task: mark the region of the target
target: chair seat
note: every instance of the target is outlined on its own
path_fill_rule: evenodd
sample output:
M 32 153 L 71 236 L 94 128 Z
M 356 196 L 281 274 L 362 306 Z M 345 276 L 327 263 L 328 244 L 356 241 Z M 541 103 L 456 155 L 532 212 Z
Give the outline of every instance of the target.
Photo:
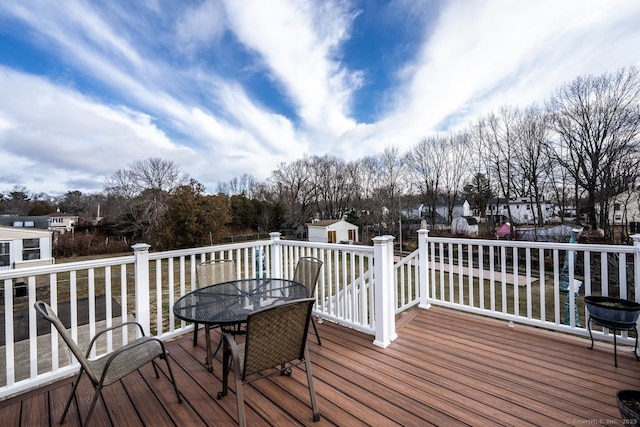
M 163 355 L 163 347 L 157 339 L 145 336 L 137 339 L 137 340 L 122 347 L 112 353 L 104 355 L 94 359 L 88 359 L 87 361 L 91 369 L 91 374 L 95 375 L 98 382 L 104 374 L 103 385 L 108 385 L 133 372 L 155 359 Z M 105 376 L 105 370 L 108 366 L 108 370 Z

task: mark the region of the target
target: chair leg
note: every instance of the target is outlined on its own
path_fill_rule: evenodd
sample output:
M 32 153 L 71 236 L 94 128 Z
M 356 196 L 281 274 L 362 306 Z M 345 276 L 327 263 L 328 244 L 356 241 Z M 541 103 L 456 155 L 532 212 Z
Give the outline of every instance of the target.
M 199 325 L 198 323 L 194 323 L 193 326 L 193 346 L 196 346 L 197 344 L 197 337 Z
M 156 376 L 156 379 L 160 377 L 159 374 L 158 367 L 155 361 L 156 360 L 152 360 L 151 362 Z
M 240 427 L 246 427 L 246 418 L 244 405 L 243 390 L 243 384 L 240 371 L 239 363 L 235 363 L 233 367 L 234 369 L 235 386 L 236 390 L 236 395 L 238 415 L 238 423 Z
M 60 424 L 63 424 L 69 409 L 72 401 L 75 396 L 76 391 L 83 372 L 84 372 L 84 368 L 81 368 L 79 373 L 73 386 L 73 389 L 71 394 L 68 399 L 64 410 L 60 420 Z
M 321 345 L 321 342 L 319 334 L 317 330 L 316 323 L 313 318 L 312 316 L 311 318 L 311 322 L 313 326 L 314 331 L 316 335 L 318 344 Z
M 163 348 L 163 355 L 159 357 L 165 360 L 171 381 L 174 387 L 175 392 L 177 397 L 178 403 L 182 404 L 182 399 L 181 399 L 173 373 L 170 364 L 168 354 L 164 349 L 164 345 Z
M 102 384 L 98 384 L 96 388 L 95 393 L 93 398 L 87 415 L 83 424 L 81 421 L 81 425 L 83 425 L 88 426 L 96 405 L 99 396 L 100 398 L 101 396 L 101 392 Z
M 319 421 L 320 419 L 320 414 L 318 410 L 316 399 L 315 391 L 313 383 L 313 378 L 307 345 L 305 347 L 304 355 L 305 359 L 305 367 L 306 371 L 312 409 L 314 422 Z
M 230 351 L 228 342 L 224 341 L 223 348 L 223 354 L 222 377 L 222 390 L 217 394 L 217 399 L 220 400 L 227 395 L 228 391 L 228 376 L 230 368 Z

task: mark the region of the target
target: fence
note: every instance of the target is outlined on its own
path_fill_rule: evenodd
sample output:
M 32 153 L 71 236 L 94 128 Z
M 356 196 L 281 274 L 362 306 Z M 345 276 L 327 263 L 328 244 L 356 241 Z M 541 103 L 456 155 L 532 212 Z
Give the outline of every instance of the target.
M 373 246 L 330 244 L 281 240 L 279 233 L 272 233 L 269 240 L 242 242 L 183 250 L 151 253 L 147 244 L 134 245 L 134 255 L 4 271 L 0 271 L 0 289 L 3 293 L 0 337 L 0 399 L 73 374 L 78 368 L 52 329 L 37 319 L 32 304 L 39 299 L 46 300 L 56 309 L 80 345 L 86 345 L 97 330 L 134 318 L 142 324 L 145 332 L 166 339 L 186 333 L 193 326 L 174 317 L 172 308 L 175 301 L 196 287 L 195 270 L 197 264 L 210 259 L 235 259 L 238 277 L 292 277 L 297 260 L 303 256 L 315 256 L 324 262 L 316 291 L 315 315 L 373 335 L 374 344 L 386 348 L 396 337 L 395 314 L 416 306 L 427 308 L 433 304 L 503 319 L 510 324 L 521 323 L 586 336 L 585 322 L 587 314 L 581 295 L 600 294 L 639 301 L 638 282 L 640 275 L 640 235 L 634 236 L 635 246 L 599 245 L 459 239 L 429 237 L 427 230 L 419 230 L 417 251 L 398 260 L 393 254 L 393 236 L 380 236 L 373 238 Z M 128 342 L 132 336 L 109 334 L 94 355 L 103 353 Z M 599 339 L 613 339 L 612 332 L 600 327 L 594 332 Z M 15 293 L 15 282 L 25 282 L 25 296 Z M 574 294 L 566 283 L 582 282 L 579 294 Z M 619 334 L 619 342 L 631 345 L 632 339 L 624 331 Z

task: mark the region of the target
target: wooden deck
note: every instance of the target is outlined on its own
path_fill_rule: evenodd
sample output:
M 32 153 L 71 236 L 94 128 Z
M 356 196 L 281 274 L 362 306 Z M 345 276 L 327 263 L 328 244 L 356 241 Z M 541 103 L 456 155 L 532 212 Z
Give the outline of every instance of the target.
M 534 425 L 622 424 L 615 400 L 617 389 L 640 388 L 640 365 L 629 346 L 618 348 L 618 369 L 613 365 L 613 345 L 597 341 L 593 350 L 588 350 L 589 340 L 523 326 L 508 327 L 508 323 L 436 307 L 426 310 L 414 309 L 399 320 L 398 338 L 385 350 L 372 345 L 372 337 L 328 322 L 318 325 L 323 345 L 319 346 L 312 335 L 309 341 L 317 396 L 322 419 L 313 424 L 304 371 L 295 368 L 292 377 L 273 376 L 244 387 L 249 426 L 328 425 L 418 426 L 431 425 L 515 426 Z M 104 394 L 108 410 L 98 403 L 92 425 L 219 426 L 236 424 L 236 404 L 232 384 L 229 395 L 220 401 L 215 398 L 221 386 L 219 358 L 211 375 L 204 368 L 204 338 L 194 347 L 189 334 L 168 343 L 172 365 L 184 402 L 179 405 L 166 375 L 157 380 L 150 365 L 105 389 Z M 0 423 L 4 426 L 57 426 L 63 404 L 71 389 L 70 379 L 0 402 Z M 80 411 L 85 417 L 91 392 L 89 382 L 82 381 L 83 393 L 79 401 Z M 78 408 L 73 404 L 66 425 L 78 425 Z

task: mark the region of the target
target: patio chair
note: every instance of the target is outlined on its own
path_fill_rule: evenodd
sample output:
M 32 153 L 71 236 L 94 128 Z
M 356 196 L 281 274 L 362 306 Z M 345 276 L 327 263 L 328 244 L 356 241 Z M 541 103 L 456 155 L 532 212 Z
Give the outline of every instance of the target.
M 196 266 L 196 284 L 197 288 L 237 279 L 237 275 L 236 264 L 234 260 L 226 259 L 217 259 L 201 263 Z M 210 330 L 219 326 L 205 324 L 205 334 L 207 357 L 206 362 L 207 369 L 210 373 L 212 369 L 210 361 L 214 359 L 222 343 L 221 339 L 212 355 L 211 350 Z M 194 323 L 193 338 L 193 345 L 197 346 L 197 336 L 199 327 L 199 323 Z
M 294 281 L 304 284 L 308 291 L 308 296 L 314 298 L 315 298 L 315 291 L 320 272 L 322 268 L 323 262 L 317 258 L 313 257 L 300 257 L 295 267 L 293 278 Z M 315 322 L 312 317 L 311 323 L 313 326 L 317 339 L 318 344 L 321 345 L 321 341 L 317 329 Z
M 223 388 L 218 394 L 218 400 L 227 395 L 229 371 L 233 368 L 238 412 L 238 422 L 240 426 L 246 426 L 243 391 L 243 385 L 278 373 L 291 376 L 293 367 L 304 364 L 307 377 L 314 422 L 320 419 L 316 401 L 309 352 L 306 344 L 311 312 L 315 299 L 307 298 L 272 306 L 249 314 L 244 343 L 237 344 L 233 334 L 224 334 L 223 369 Z
M 159 374 L 155 359 L 160 358 L 165 360 L 171 381 L 174 387 L 179 403 L 182 403 L 165 348 L 164 343 L 156 338 L 145 336 L 142 326 L 136 322 L 127 322 L 102 330 L 93 337 L 85 354 L 83 354 L 55 312 L 46 302 L 36 301 L 34 306 L 38 314 L 51 323 L 56 329 L 80 364 L 80 369 L 62 415 L 60 425 L 64 422 L 72 400 L 76 395 L 76 391 L 83 373 L 87 374 L 95 390 L 88 412 L 84 421 L 81 425 L 89 425 L 98 397 L 106 404 L 102 395 L 102 388 L 119 380 L 150 362 L 153 366 L 157 379 Z M 135 325 L 140 329 L 141 337 L 109 353 L 90 359 L 89 355 L 97 339 L 105 333 L 122 327 L 126 332 L 128 325 Z

